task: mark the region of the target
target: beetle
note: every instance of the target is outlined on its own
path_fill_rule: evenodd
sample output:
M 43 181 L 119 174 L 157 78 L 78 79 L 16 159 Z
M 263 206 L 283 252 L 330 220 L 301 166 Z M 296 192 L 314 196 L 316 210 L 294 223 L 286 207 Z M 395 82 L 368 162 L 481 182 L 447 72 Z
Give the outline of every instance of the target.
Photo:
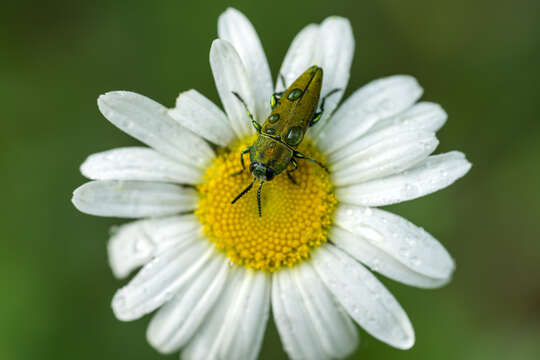
M 258 135 L 254 143 L 240 153 L 241 170 L 233 174 L 233 176 L 240 174 L 245 170 L 244 155 L 249 153 L 250 159 L 249 169 L 253 176 L 253 181 L 232 200 L 232 205 L 249 191 L 250 191 L 256 180 L 260 180 L 257 197 L 259 216 L 262 216 L 261 205 L 261 191 L 263 183 L 270 180 L 285 171 L 291 182 L 297 184 L 292 174 L 298 167 L 297 159 L 302 159 L 315 163 L 328 172 L 327 168 L 321 163 L 308 157 L 296 150 L 301 143 L 308 128 L 314 125 L 320 120 L 323 113 L 325 100 L 340 89 L 333 89 L 322 99 L 319 111 L 317 107 L 321 91 L 323 76 L 323 69 L 315 64 L 309 68 L 302 74 L 284 91 L 273 94 L 271 98 L 271 112 L 262 126 L 257 122 L 244 101 L 238 93 L 233 92 L 234 96 L 239 100 L 245 109 Z M 285 83 L 282 75 L 280 80 Z

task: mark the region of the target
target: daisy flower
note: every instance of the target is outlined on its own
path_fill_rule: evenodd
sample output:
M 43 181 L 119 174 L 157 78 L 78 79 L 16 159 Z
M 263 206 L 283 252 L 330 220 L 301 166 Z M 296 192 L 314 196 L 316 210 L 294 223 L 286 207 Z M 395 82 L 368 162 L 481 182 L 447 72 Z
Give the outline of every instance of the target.
M 442 189 L 467 173 L 471 165 L 459 151 L 431 156 L 438 143 L 435 133 L 445 123 L 447 115 L 437 103 L 418 102 L 423 90 L 412 76 L 398 75 L 376 80 L 355 91 L 338 109 L 344 90 L 329 96 L 320 122 L 310 129 L 298 150 L 327 165 L 329 172 L 310 162 L 299 160 L 295 186 L 283 173 L 265 184 L 262 200 L 263 215 L 259 217 L 255 192 L 248 193 L 232 206 L 231 200 L 253 179 L 249 171 L 232 177 L 240 168 L 240 152 L 257 138 L 248 116 L 233 92 L 238 93 L 261 124 L 271 111 L 271 94 L 285 89 L 280 79 L 274 85 L 260 40 L 248 19 L 238 11 L 230 8 L 218 18 L 218 36 L 210 49 L 210 64 L 224 111 L 194 89 L 180 94 L 172 110 L 144 96 L 122 90 L 100 95 L 97 107 L 110 122 L 149 147 L 125 147 L 91 155 L 81 166 L 82 174 L 93 180 L 74 190 L 73 203 L 81 211 L 91 215 L 139 219 L 116 228 L 108 244 L 110 264 L 116 277 L 123 278 L 142 265 L 142 269 L 113 297 L 112 308 L 118 320 L 132 321 L 156 310 L 147 331 L 148 342 L 159 351 L 166 354 L 182 349 L 182 359 L 255 359 L 259 352 L 271 308 L 286 353 L 293 359 L 330 359 L 347 357 L 358 343 L 357 324 L 372 336 L 396 348 L 409 349 L 415 341 L 414 330 L 405 311 L 371 271 L 400 282 L 422 288 L 438 288 L 450 280 L 455 264 L 443 245 L 421 228 L 378 207 L 414 199 Z M 342 17 L 329 17 L 320 24 L 307 25 L 294 39 L 279 71 L 288 85 L 313 64 L 324 69 L 321 97 L 335 89 L 346 89 L 355 44 L 349 22 Z

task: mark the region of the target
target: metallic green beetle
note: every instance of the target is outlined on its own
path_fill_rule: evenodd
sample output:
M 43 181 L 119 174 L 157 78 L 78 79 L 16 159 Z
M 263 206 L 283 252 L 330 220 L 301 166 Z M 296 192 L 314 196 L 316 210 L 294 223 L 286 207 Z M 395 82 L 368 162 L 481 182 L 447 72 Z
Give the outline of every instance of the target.
M 243 156 L 249 152 L 250 156 L 250 164 L 249 168 L 254 177 L 252 182 L 239 194 L 233 200 L 232 205 L 251 189 L 256 180 L 260 181 L 257 196 L 259 215 L 261 217 L 261 191 L 263 183 L 272 179 L 284 171 L 292 182 L 297 184 L 291 174 L 299 167 L 295 159 L 303 159 L 315 163 L 328 171 L 324 165 L 317 161 L 309 158 L 295 149 L 301 143 L 308 127 L 315 125 L 320 119 L 323 112 L 325 99 L 340 89 L 331 90 L 322 100 L 320 110 L 316 111 L 322 86 L 323 70 L 317 66 L 312 66 L 296 79 L 285 91 L 273 94 L 271 100 L 272 111 L 262 126 L 256 121 L 243 100 L 236 92 L 232 92 L 244 106 L 253 125 L 259 135 L 254 144 L 242 151 L 240 157 L 242 170 L 232 175 L 239 175 L 245 168 Z M 291 169 L 286 170 L 291 165 Z

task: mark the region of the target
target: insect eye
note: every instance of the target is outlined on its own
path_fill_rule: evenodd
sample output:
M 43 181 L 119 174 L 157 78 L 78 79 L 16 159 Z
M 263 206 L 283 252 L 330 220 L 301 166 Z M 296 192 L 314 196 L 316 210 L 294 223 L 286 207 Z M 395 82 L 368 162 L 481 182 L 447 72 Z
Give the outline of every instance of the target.
M 294 126 L 289 129 L 285 140 L 287 144 L 291 146 L 295 146 L 299 144 L 302 141 L 303 137 L 303 132 L 301 127 L 299 126 Z
M 300 98 L 302 94 L 303 93 L 301 89 L 296 88 L 292 90 L 291 90 L 287 96 L 287 99 L 291 101 L 294 101 Z
M 269 181 L 273 179 L 275 175 L 275 173 L 271 168 L 267 167 L 266 170 L 266 180 Z
M 278 121 L 280 117 L 281 116 L 277 113 L 275 113 L 271 115 L 270 116 L 268 119 L 269 122 L 273 124 L 274 123 Z

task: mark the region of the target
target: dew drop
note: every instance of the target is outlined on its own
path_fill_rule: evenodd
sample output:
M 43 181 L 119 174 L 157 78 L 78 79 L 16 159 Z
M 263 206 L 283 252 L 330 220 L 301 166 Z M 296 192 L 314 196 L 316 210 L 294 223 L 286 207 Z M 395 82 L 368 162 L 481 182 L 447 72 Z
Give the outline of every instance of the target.
M 415 197 L 418 193 L 418 187 L 415 185 L 408 183 L 406 183 L 402 189 L 403 196 L 408 197 Z
M 377 271 L 380 269 L 380 260 L 377 258 L 373 258 L 371 262 L 371 266 L 372 270 Z
M 399 249 L 399 254 L 406 258 L 410 256 L 410 252 L 409 248 L 403 247 Z
M 303 92 L 301 89 L 297 88 L 293 89 L 292 89 L 287 96 L 287 99 L 290 101 L 295 101 L 301 97 L 303 93 Z
M 163 296 L 164 302 L 168 302 L 174 297 L 174 293 L 170 291 L 166 291 Z
M 148 249 L 148 245 L 144 239 L 142 238 L 140 238 L 136 240 L 134 244 L 134 248 L 135 252 L 139 253 L 146 252 Z
M 406 238 L 406 240 L 407 244 L 411 246 L 415 246 L 416 244 L 416 240 L 414 238 L 410 237 Z

